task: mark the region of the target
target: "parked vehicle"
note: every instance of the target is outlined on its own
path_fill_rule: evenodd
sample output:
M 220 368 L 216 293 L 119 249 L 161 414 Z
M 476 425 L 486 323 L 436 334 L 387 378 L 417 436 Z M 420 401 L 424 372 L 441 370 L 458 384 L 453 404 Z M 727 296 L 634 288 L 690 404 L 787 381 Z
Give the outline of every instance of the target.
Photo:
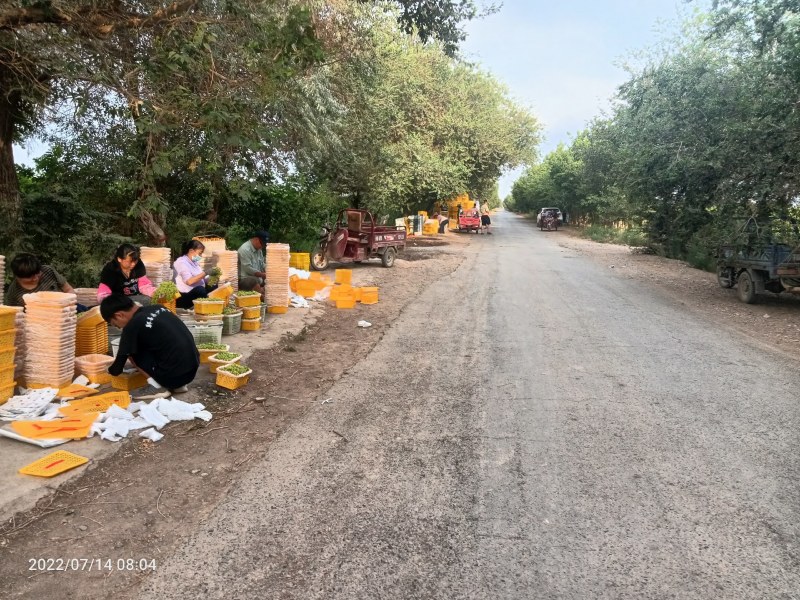
M 479 211 L 476 209 L 469 209 L 467 210 L 462 210 L 458 217 L 458 226 L 457 231 L 462 232 L 469 232 L 474 231 L 479 234 L 481 227 L 481 220 Z
M 800 245 L 793 246 L 783 243 L 765 243 L 760 238 L 758 225 L 754 219 L 748 219 L 732 243 L 721 245 L 717 253 L 717 276 L 720 287 L 732 288 L 736 285 L 738 298 L 743 302 L 750 304 L 755 302 L 758 294 L 767 291 L 777 294 L 787 290 L 800 290 Z
M 542 208 L 537 215 L 537 224 L 541 230 L 546 230 L 550 231 L 553 230 L 557 231 L 559 226 L 563 223 L 563 217 L 561 211 L 557 208 Z
M 329 261 L 342 263 L 359 262 L 373 258 L 380 258 L 384 267 L 392 267 L 398 252 L 405 248 L 406 240 L 406 231 L 404 226 L 382 226 L 376 224 L 372 215 L 369 211 L 354 209 L 346 209 L 339 212 L 335 227 L 323 227 L 323 233 L 311 255 L 310 265 L 313 270 L 323 270 L 327 268 Z

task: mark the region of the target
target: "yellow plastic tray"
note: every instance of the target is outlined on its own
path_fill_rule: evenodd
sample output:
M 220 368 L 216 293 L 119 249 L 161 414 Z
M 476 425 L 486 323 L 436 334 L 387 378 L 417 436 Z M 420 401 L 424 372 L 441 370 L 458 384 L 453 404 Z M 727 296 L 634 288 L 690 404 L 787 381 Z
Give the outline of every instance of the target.
M 5 367 L 14 364 L 14 360 L 16 349 L 13 345 L 0 348 L 0 366 Z
M 16 339 L 16 330 L 13 326 L 9 329 L 4 330 L 0 330 L 0 346 L 11 346 L 15 345 Z
M 103 385 L 111 382 L 112 378 L 111 374 L 107 373 L 103 373 L 85 374 L 85 375 L 90 382 L 96 384 Z
M 59 412 L 64 415 L 74 415 L 88 413 L 104 412 L 109 409 L 112 404 L 116 404 L 121 408 L 126 408 L 130 405 L 131 399 L 130 394 L 124 391 L 111 392 L 88 398 L 71 401 L 66 405 L 59 408 Z
M 64 418 L 50 421 L 15 421 L 11 423 L 11 428 L 20 435 L 36 439 L 82 439 L 88 436 L 91 424 L 96 420 L 97 415 L 90 413 L 78 413 Z
M 98 393 L 98 390 L 85 386 L 74 383 L 58 390 L 58 396 L 62 398 L 71 398 L 75 400 Z
M 15 327 L 15 323 L 16 315 L 18 311 L 16 309 L 9 307 L 0 307 L 0 330 L 6 330 L 11 329 Z
M 84 457 L 62 450 L 58 450 L 21 468 L 18 473 L 29 475 L 44 477 L 51 477 L 72 469 L 88 462 L 88 458 Z
M 13 382 L 9 385 L 0 387 L 0 404 L 4 404 L 7 400 L 13 396 L 16 384 L 16 382 Z

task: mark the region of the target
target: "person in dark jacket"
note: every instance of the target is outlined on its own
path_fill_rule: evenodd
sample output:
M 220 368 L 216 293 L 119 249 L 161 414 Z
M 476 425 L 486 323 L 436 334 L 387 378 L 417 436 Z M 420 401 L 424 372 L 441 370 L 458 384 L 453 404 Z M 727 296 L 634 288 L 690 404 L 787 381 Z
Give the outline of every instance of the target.
M 113 294 L 104 299 L 100 306 L 101 315 L 109 324 L 122 329 L 120 344 L 115 360 L 107 371 L 112 375 L 120 375 L 128 360 L 151 379 L 159 386 L 169 391 L 166 395 L 185 392 L 187 384 L 194 379 L 200 364 L 199 353 L 193 336 L 184 323 L 173 313 L 161 305 L 139 306 L 128 296 Z M 156 390 L 152 397 L 164 396 Z M 140 399 L 145 399 L 146 394 L 135 394 Z
M 121 294 L 129 297 L 143 305 L 148 305 L 155 288 L 153 284 L 146 275 L 146 268 L 139 255 L 139 248 L 131 244 L 125 243 L 118 247 L 112 260 L 103 267 L 100 277 L 100 284 L 97 295 L 99 302 L 112 294 Z

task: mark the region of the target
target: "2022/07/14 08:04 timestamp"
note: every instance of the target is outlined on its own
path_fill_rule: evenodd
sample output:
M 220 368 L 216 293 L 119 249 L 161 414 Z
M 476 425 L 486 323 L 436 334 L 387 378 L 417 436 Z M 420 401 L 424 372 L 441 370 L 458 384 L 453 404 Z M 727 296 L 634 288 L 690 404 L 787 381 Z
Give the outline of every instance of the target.
M 119 558 L 115 559 L 107 558 L 28 558 L 28 571 L 102 571 L 106 572 L 117 571 L 133 571 L 140 572 L 156 570 L 156 560 L 144 558 Z

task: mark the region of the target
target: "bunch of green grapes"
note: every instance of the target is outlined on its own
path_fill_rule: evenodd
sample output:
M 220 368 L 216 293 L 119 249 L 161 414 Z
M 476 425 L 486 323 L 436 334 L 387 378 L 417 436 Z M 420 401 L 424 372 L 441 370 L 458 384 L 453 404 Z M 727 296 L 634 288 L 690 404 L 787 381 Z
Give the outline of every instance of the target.
M 249 367 L 236 363 L 232 363 L 218 368 L 217 371 L 223 371 L 230 374 L 235 375 L 241 375 L 245 373 L 250 370 Z
M 220 269 L 222 268 L 214 266 L 209 272 L 208 285 L 213 286 L 218 284 L 223 271 Z
M 174 282 L 169 282 L 165 281 L 158 286 L 153 293 L 152 298 L 152 302 L 161 304 L 171 302 L 180 295 L 177 287 Z

